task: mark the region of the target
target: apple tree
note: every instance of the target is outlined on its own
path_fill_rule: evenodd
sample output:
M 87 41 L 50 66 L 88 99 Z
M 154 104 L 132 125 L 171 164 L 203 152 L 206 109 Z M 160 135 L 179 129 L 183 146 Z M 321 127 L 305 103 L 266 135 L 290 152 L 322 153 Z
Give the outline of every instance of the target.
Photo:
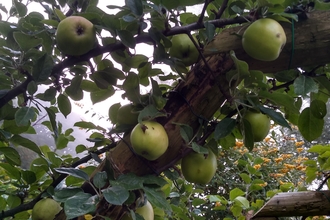
M 269 123 L 290 129 L 295 125 L 306 141 L 310 142 L 321 136 L 330 91 L 329 68 L 329 4 L 321 1 L 271 0 L 256 1 L 210 0 L 169 1 L 153 0 L 124 0 L 119 5 L 111 2 L 101 7 L 102 0 L 65 0 L 25 1 L 13 0 L 11 6 L 0 5 L 2 19 L 0 23 L 0 121 L 1 182 L 0 218 L 30 219 L 34 205 L 45 197 L 51 198 L 61 204 L 62 209 L 54 219 L 207 219 L 224 217 L 207 206 L 212 203 L 226 204 L 226 200 L 219 196 L 215 186 L 224 185 L 230 176 L 220 174 L 229 170 L 223 164 L 229 164 L 231 152 L 235 155 L 238 141 L 244 149 L 237 173 L 244 171 L 240 177 L 248 185 L 251 178 L 255 178 L 255 191 L 262 190 L 268 171 L 263 173 L 257 172 L 264 160 L 253 153 L 260 146 L 254 142 L 264 139 L 268 132 Z M 74 123 L 74 128 L 63 128 L 59 115 L 69 119 L 73 112 L 73 104 L 88 99 L 95 105 L 102 103 L 108 108 L 108 128 L 84 119 Z M 254 205 L 249 207 L 248 193 L 234 187 L 229 191 L 231 218 L 244 219 L 247 212 L 257 210 L 261 203 L 251 198 Z M 55 144 L 39 145 L 26 135 L 43 136 L 35 130 L 35 122 L 40 122 L 51 134 Z M 150 130 L 159 135 L 153 125 L 145 125 L 152 121 L 167 131 L 155 140 L 145 142 L 144 150 L 134 148 Z M 274 33 L 268 21 L 263 23 L 264 27 L 243 35 L 250 24 L 266 18 L 284 29 Z M 77 139 L 87 139 L 89 143 L 74 146 L 75 152 L 83 156 L 79 157 L 64 153 L 59 154 L 58 150 L 66 149 L 71 142 Z M 23 168 L 19 146 L 37 155 L 28 168 Z M 163 145 L 169 137 L 166 151 L 159 157 L 148 157 L 149 151 Z M 266 121 L 266 126 L 259 126 L 247 115 L 251 112 L 261 115 Z M 86 129 L 86 137 L 73 136 L 74 129 Z M 270 62 L 252 58 L 253 54 L 273 57 Z M 130 133 L 136 126 L 142 133 L 131 138 Z M 250 49 L 245 51 L 242 44 L 242 38 L 255 43 L 244 43 Z M 119 93 L 120 101 L 107 106 Z M 146 47 L 152 51 L 152 56 L 146 56 Z M 215 177 L 211 182 L 207 181 L 215 173 Z M 43 10 L 34 10 L 35 4 Z M 291 187 L 289 182 L 282 191 Z M 147 211 L 138 211 L 148 206 Z M 124 99 L 128 107 L 121 103 Z

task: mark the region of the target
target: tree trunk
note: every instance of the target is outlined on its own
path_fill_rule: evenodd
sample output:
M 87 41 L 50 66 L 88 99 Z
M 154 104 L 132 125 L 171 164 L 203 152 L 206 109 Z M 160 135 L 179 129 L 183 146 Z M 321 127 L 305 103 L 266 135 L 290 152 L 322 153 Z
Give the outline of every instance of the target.
M 253 220 L 257 220 L 265 219 L 265 217 L 278 217 L 301 216 L 315 216 L 330 215 L 330 191 L 305 191 L 303 192 L 296 192 L 280 193 L 276 195 L 272 198 L 253 216 Z
M 165 118 L 159 118 L 158 121 L 163 124 L 168 134 L 170 140 L 168 149 L 164 155 L 154 162 L 148 162 L 134 155 L 126 145 L 130 143 L 128 136 L 124 137 L 124 141 L 120 141 L 117 147 L 110 151 L 105 161 L 95 170 L 94 174 L 106 169 L 106 161 L 111 164 L 117 176 L 124 173 L 132 172 L 138 175 L 142 175 L 154 173 L 157 175 L 168 168 L 168 164 L 173 164 L 182 157 L 184 143 L 180 135 L 179 127 L 173 123 L 181 123 L 191 126 L 195 133 L 198 129 L 200 119 L 204 118 L 209 120 L 225 101 L 228 97 L 223 91 L 227 92 L 229 89 L 229 84 L 226 78 L 226 73 L 234 68 L 234 63 L 229 54 L 229 50 L 233 50 L 238 58 L 247 62 L 251 69 L 261 70 L 265 73 L 273 73 L 291 68 L 330 63 L 330 23 L 328 22 L 330 17 L 330 12 L 313 12 L 308 19 L 294 24 L 294 45 L 292 41 L 291 23 L 284 24 L 287 37 L 287 42 L 282 53 L 277 60 L 270 62 L 265 62 L 254 60 L 246 55 L 241 45 L 241 39 L 232 33 L 243 33 L 240 27 L 225 29 L 209 44 L 204 49 L 204 54 L 208 64 L 206 65 L 202 60 L 194 66 L 187 76 L 186 80 L 179 83 L 173 92 L 169 92 L 168 101 L 164 109 L 169 116 Z M 87 192 L 93 193 L 88 184 L 84 184 L 83 189 Z M 57 219 L 65 219 L 63 212 Z M 295 50 L 292 54 L 292 46 Z M 105 211 L 99 214 L 106 213 Z

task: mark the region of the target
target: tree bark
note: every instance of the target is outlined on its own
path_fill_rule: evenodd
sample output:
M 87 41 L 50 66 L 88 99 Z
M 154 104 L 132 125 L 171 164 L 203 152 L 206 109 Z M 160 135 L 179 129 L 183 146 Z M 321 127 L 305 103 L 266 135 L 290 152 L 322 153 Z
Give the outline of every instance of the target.
M 273 73 L 291 68 L 325 64 L 330 62 L 330 40 L 329 36 L 330 28 L 330 12 L 322 12 L 318 11 L 310 14 L 310 18 L 306 20 L 291 24 L 287 23 L 283 24 L 287 35 L 287 42 L 280 56 L 277 60 L 269 62 L 258 61 L 251 58 L 245 53 L 241 45 L 241 39 L 233 33 L 244 33 L 241 26 L 223 30 L 215 39 L 204 48 L 204 55 L 207 62 L 207 66 L 202 60 L 194 66 L 187 76 L 186 80 L 178 84 L 174 91 L 169 93 L 168 101 L 164 109 L 170 116 L 158 119 L 159 122 L 164 125 L 170 140 L 168 149 L 164 155 L 154 162 L 149 162 L 134 155 L 126 145 L 130 143 L 128 136 L 124 137 L 125 141 L 121 141 L 115 148 L 108 153 L 106 160 L 111 164 L 117 176 L 121 174 L 132 172 L 138 175 L 142 175 L 154 173 L 157 175 L 168 168 L 168 164 L 173 164 L 183 156 L 183 147 L 184 143 L 180 135 L 179 127 L 173 123 L 181 123 L 191 126 L 196 133 L 200 126 L 199 121 L 204 119 L 210 120 L 214 114 L 227 99 L 229 95 L 221 93 L 229 91 L 229 83 L 226 78 L 226 73 L 234 69 L 234 63 L 229 54 L 229 50 L 233 50 L 238 58 L 245 61 L 249 64 L 250 69 L 260 70 L 266 73 Z M 102 161 L 104 162 L 95 170 L 94 174 L 106 169 L 106 161 Z M 88 184 L 84 184 L 83 189 L 87 192 L 92 193 Z M 63 212 L 57 219 L 65 219 Z M 294 26 L 294 37 L 292 38 L 292 28 Z M 294 53 L 291 52 L 294 47 Z
M 280 193 L 276 195 L 272 198 L 253 216 L 253 220 L 261 219 L 265 219 L 265 217 L 278 217 L 301 216 L 315 216 L 330 215 L 330 191 L 305 191 L 303 192 L 296 192 Z

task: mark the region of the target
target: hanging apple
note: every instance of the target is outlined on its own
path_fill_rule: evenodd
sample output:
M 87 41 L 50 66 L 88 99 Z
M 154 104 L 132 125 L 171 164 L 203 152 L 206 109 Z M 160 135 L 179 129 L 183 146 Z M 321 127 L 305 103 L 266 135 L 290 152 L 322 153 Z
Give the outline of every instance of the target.
M 157 122 L 153 121 L 143 121 L 136 125 L 133 129 L 130 135 L 131 146 L 136 153 L 137 154 L 151 161 L 158 159 L 167 150 L 169 141 L 166 131 L 162 125 Z
M 75 56 L 79 56 L 84 54 L 91 50 L 94 46 L 96 41 L 96 32 L 94 26 L 90 21 L 83 17 L 79 16 L 71 16 L 62 20 L 58 25 L 56 33 L 56 40 L 58 49 L 62 52 L 67 55 Z
M 150 202 L 148 200 L 145 205 L 136 209 L 135 213 L 139 214 L 140 215 L 146 220 L 154 220 L 154 213 L 153 208 Z M 124 220 L 131 220 L 133 219 L 129 214 L 125 214 L 123 218 L 121 219 Z
M 170 56 L 173 57 L 180 59 L 186 66 L 189 66 L 197 62 L 199 57 L 199 52 L 198 50 L 187 34 L 179 34 L 173 36 L 171 41 L 172 45 L 169 51 Z M 196 38 L 194 38 L 196 42 Z
M 263 140 L 268 134 L 270 129 L 270 120 L 268 116 L 259 112 L 248 111 L 244 114 L 243 119 L 245 119 L 250 123 L 253 136 L 254 142 L 258 142 Z
M 278 59 L 279 55 L 286 43 L 286 35 L 284 30 L 280 24 L 276 21 L 272 19 L 268 18 L 262 18 L 252 23 L 245 31 L 242 38 L 242 42 L 243 48 L 248 55 L 255 59 L 263 61 L 272 61 Z
M 55 217 L 61 210 L 62 209 L 60 205 L 54 200 L 50 198 L 43 198 L 35 204 L 32 210 L 32 220 L 53 220 Z
M 118 109 L 117 116 L 117 124 L 122 125 L 136 125 L 138 122 L 138 117 L 139 113 L 134 111 L 134 107 L 133 104 L 127 104 L 122 106 Z
M 215 173 L 217 169 L 217 160 L 215 155 L 209 148 L 208 150 L 208 154 L 206 155 L 195 152 L 192 152 L 182 158 L 181 163 L 181 167 L 182 173 L 184 177 L 188 182 L 200 184 L 205 184 L 209 183 L 215 174 Z

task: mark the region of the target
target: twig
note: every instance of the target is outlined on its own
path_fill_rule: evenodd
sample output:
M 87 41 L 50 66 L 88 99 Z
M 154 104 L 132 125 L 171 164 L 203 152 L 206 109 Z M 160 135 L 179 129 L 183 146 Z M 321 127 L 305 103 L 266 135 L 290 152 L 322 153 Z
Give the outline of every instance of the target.
M 205 0 L 205 2 L 200 16 L 197 22 L 198 23 L 203 23 L 205 12 L 207 8 L 208 5 L 213 1 L 215 0 Z
M 229 0 L 224 0 L 219 10 L 216 14 L 216 19 L 220 19 L 224 12 L 227 7 L 228 3 Z

